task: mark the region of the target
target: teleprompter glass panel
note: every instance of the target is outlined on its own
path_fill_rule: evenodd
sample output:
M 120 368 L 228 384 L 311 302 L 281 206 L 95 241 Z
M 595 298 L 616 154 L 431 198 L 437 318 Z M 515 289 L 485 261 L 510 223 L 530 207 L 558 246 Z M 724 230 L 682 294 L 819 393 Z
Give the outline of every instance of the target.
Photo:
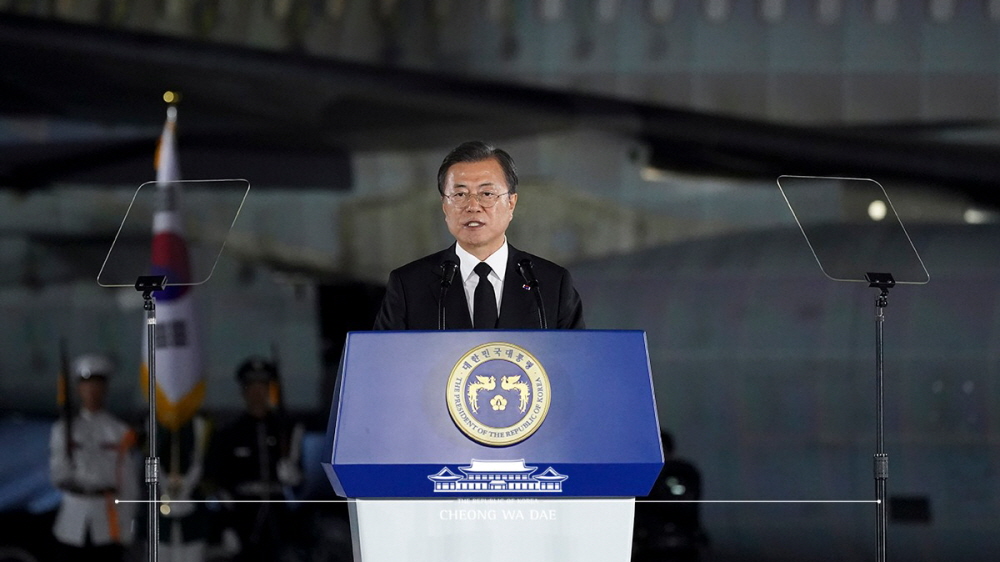
M 923 284 L 929 282 L 929 275 L 882 185 L 872 179 L 810 176 L 783 176 L 778 177 L 778 185 L 821 270 L 828 278 L 839 281 L 869 282 L 866 275 L 870 273 L 890 274 L 897 284 Z
M 146 182 L 137 189 L 97 276 L 98 284 L 105 287 L 134 287 L 139 276 L 164 275 L 168 286 L 198 285 L 206 282 L 211 276 L 230 232 L 239 214 L 250 188 L 249 181 L 242 179 L 182 180 L 166 182 Z

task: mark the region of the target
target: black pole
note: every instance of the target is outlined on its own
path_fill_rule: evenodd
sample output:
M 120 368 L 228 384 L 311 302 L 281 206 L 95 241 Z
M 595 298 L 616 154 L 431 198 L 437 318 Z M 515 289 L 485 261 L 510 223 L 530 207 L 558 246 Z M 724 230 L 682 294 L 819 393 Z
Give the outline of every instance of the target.
M 156 317 L 154 300 L 147 291 L 144 295 L 144 307 L 146 311 L 147 325 L 147 351 L 149 418 L 148 438 L 149 450 L 145 465 L 145 478 L 148 490 L 148 519 L 147 536 L 149 543 L 148 562 L 157 562 L 158 556 L 159 523 L 158 518 L 158 480 L 159 460 L 157 456 L 157 435 L 156 420 L 155 335 Z
M 147 484 L 148 506 L 147 538 L 148 542 L 148 562 L 157 562 L 158 556 L 159 529 L 158 510 L 159 502 L 158 483 L 159 461 L 157 454 L 155 353 L 155 330 L 156 322 L 154 291 L 162 290 L 166 284 L 166 276 L 139 276 L 135 286 L 136 290 L 143 292 L 144 308 L 146 310 L 147 340 L 148 394 L 149 413 L 148 428 L 148 455 L 145 462 L 145 480 Z
M 442 282 L 440 290 L 438 306 L 438 330 L 446 330 L 446 318 L 445 297 L 449 287 Z
M 446 330 L 446 316 L 445 297 L 453 281 L 455 274 L 459 267 L 457 263 L 451 260 L 447 260 L 441 264 L 442 274 L 442 279 L 440 285 L 440 290 L 438 306 L 438 330 Z
M 876 393 L 877 397 L 876 452 L 874 459 L 874 475 L 876 484 L 877 534 L 877 562 L 886 562 L 887 500 L 888 457 L 884 449 L 884 412 L 883 337 L 884 309 L 887 305 L 887 290 L 883 288 L 876 300 Z
M 541 298 L 540 290 L 537 285 L 531 288 L 534 294 L 538 311 L 539 323 L 539 328 L 544 330 L 548 329 L 543 299 Z
M 885 562 L 886 558 L 888 456 L 885 452 L 884 445 L 884 382 L 883 359 L 883 336 L 884 310 L 887 306 L 888 290 L 896 284 L 891 274 L 867 273 L 866 278 L 870 283 L 870 287 L 878 288 L 880 292 L 875 301 L 876 353 L 876 452 L 874 456 L 874 474 L 876 489 L 877 562 Z

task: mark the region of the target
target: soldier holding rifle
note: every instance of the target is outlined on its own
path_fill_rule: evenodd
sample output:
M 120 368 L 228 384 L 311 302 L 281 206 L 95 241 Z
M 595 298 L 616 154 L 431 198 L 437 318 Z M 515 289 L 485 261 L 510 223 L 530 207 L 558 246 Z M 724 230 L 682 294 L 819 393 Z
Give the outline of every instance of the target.
M 227 496 L 241 502 L 232 504 L 230 528 L 223 540 L 239 553 L 236 559 L 241 561 L 278 559 L 287 531 L 283 523 L 288 521 L 286 505 L 280 502 L 286 499 L 285 489 L 300 484 L 303 477 L 300 463 L 302 426 L 291 421 L 280 406 L 279 374 L 275 362 L 259 357 L 251 357 L 238 368 L 236 377 L 241 386 L 246 408 L 239 418 L 220 431 L 212 464 L 215 482 Z
M 80 402 L 80 411 L 74 415 L 71 411 L 54 424 L 50 440 L 50 471 L 53 482 L 62 492 L 62 499 L 53 530 L 55 537 L 65 550 L 64 560 L 120 560 L 132 537 L 133 504 L 116 504 L 115 499 L 136 499 L 138 495 L 138 478 L 132 455 L 136 440 L 135 433 L 123 422 L 104 409 L 108 385 L 114 371 L 114 364 L 105 356 L 93 354 L 79 357 L 71 368 Z

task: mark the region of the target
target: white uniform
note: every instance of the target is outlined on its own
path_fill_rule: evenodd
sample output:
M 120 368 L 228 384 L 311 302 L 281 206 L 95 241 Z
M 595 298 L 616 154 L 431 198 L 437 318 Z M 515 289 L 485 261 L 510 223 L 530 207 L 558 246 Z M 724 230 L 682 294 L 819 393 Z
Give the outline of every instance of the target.
M 73 546 L 85 546 L 88 534 L 92 545 L 98 546 L 116 543 L 126 545 L 132 542 L 135 504 L 115 504 L 115 499 L 137 499 L 139 484 L 132 453 L 135 443 L 135 434 L 127 425 L 106 411 L 92 412 L 83 409 L 72 421 L 72 462 L 66 452 L 64 421 L 60 420 L 53 425 L 50 441 L 50 469 L 53 483 L 63 490 L 63 497 L 53 530 L 55 536 L 60 542 Z

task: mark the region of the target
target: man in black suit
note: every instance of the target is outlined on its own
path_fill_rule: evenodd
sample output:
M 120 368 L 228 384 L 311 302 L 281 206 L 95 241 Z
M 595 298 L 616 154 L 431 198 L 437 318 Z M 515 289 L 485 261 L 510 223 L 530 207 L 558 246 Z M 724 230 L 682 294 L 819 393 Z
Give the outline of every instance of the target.
M 446 249 L 403 266 L 390 273 L 386 294 L 375 322 L 375 330 L 498 329 L 534 329 L 544 327 L 559 329 L 580 329 L 585 328 L 581 301 L 567 270 L 549 261 L 519 250 L 508 244 L 505 234 L 517 203 L 517 174 L 513 160 L 505 151 L 478 141 L 461 144 L 445 157 L 438 172 L 438 187 L 446 223 L 457 243 Z M 541 308 L 535 293 L 540 294 Z

